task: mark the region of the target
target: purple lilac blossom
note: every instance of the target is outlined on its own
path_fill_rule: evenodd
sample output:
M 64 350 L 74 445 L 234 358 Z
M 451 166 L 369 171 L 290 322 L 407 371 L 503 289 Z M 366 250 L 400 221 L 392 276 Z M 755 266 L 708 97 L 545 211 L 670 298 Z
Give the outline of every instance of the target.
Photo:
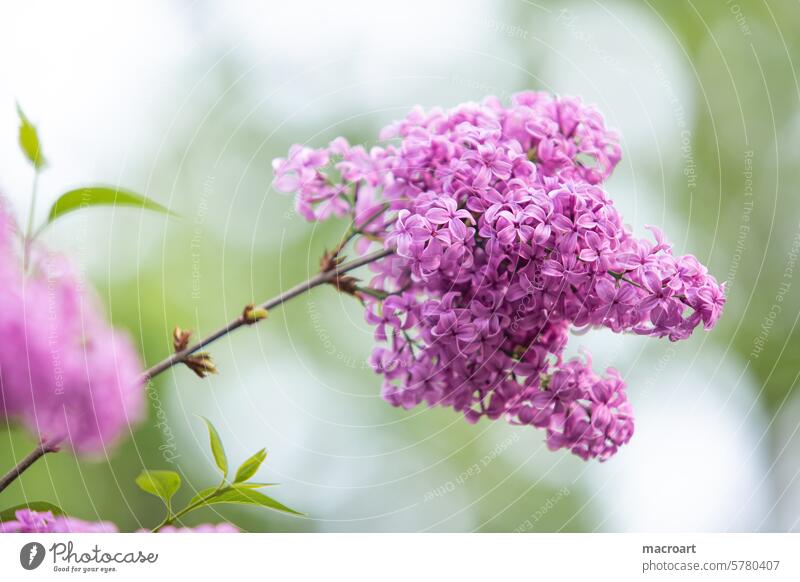
M 39 512 L 26 509 L 15 511 L 16 519 L 12 521 L 0 522 L 0 533 L 117 533 L 118 529 L 112 522 L 88 522 L 75 518 L 61 515 L 55 516 L 50 512 Z
M 589 359 L 563 360 L 570 327 L 601 327 L 676 341 L 687 338 L 699 324 L 710 330 L 719 318 L 725 302 L 724 288 L 693 255 L 676 256 L 659 229 L 649 226 L 653 239 L 636 237 L 624 223 L 603 186 L 622 156 L 616 133 L 606 128 L 601 114 L 576 98 L 552 96 L 541 92 L 515 94 L 509 108 L 494 98 L 449 109 L 417 110 L 380 132 L 385 145 L 367 150 L 339 138 L 323 149 L 294 145 L 287 158 L 273 161 L 277 190 L 295 194 L 297 208 L 309 221 L 350 214 L 359 206 L 358 192 L 369 188 L 369 205 L 387 204 L 386 218 L 366 236 L 396 253 L 371 265 L 375 274 L 370 286 L 384 293 L 363 295 L 367 319 L 381 345 L 375 348 L 370 363 L 385 379 L 381 395 L 392 405 L 408 408 L 421 404 L 453 407 L 473 423 L 483 416 L 541 428 L 551 449 L 565 448 L 585 459 L 607 459 L 633 436 L 633 417 L 620 375 L 611 368 L 601 377 L 592 372 Z M 362 238 L 355 250 L 367 252 Z
M 32 510 L 24 509 L 15 512 L 16 520 L 0 522 L 0 533 L 117 533 L 118 529 L 116 525 L 110 522 L 87 522 L 77 518 L 60 515 L 55 516 L 50 512 L 40 512 Z M 231 524 L 225 522 L 217 524 L 203 524 L 192 527 L 186 527 L 166 526 L 160 529 L 158 533 L 240 533 L 240 530 Z M 139 530 L 143 532 L 150 532 L 150 530 Z
M 130 425 L 139 419 L 144 411 L 144 394 L 140 379 L 141 367 L 138 355 L 127 335 L 111 327 L 106 320 L 96 298 L 65 257 L 51 252 L 35 242 L 31 247 L 27 269 L 22 264 L 20 239 L 14 222 L 0 199 L 0 306 L 0 338 L 0 418 L 18 420 L 36 436 L 44 440 L 59 440 L 77 452 L 88 454 L 102 454 L 130 429 Z

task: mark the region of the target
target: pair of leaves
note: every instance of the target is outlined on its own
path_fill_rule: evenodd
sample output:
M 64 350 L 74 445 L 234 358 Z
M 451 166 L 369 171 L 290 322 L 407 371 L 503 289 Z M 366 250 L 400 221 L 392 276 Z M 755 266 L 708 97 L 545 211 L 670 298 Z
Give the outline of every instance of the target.
M 221 471 L 224 478 L 227 478 L 229 467 L 226 453 L 218 432 L 211 422 L 207 419 L 203 418 L 207 426 L 209 436 L 210 446 L 216 465 Z M 266 449 L 261 449 L 246 460 L 239 467 L 234 478 L 234 483 L 243 483 L 252 477 L 266 458 L 267 454 Z
M 163 500 L 167 507 L 171 507 L 171 500 L 174 495 L 181 487 L 181 479 L 179 474 L 173 471 L 157 470 L 145 470 L 136 478 L 135 482 L 142 490 Z
M 168 209 L 144 196 L 131 191 L 119 188 L 98 186 L 90 186 L 69 191 L 60 196 L 51 208 L 48 215 L 47 224 L 51 223 L 61 216 L 88 206 L 129 206 L 172 215 Z M 24 154 L 34 167 L 37 172 L 46 166 L 46 160 L 43 154 L 37 130 L 17 103 L 17 112 L 20 120 L 19 135 L 19 144 Z

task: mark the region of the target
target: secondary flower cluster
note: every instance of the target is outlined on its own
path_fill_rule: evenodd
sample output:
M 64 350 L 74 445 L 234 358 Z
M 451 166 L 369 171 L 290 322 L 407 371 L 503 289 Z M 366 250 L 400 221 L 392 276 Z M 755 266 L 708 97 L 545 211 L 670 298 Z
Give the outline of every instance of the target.
M 55 516 L 49 511 L 41 512 L 25 509 L 14 512 L 17 519 L 0 523 L 0 533 L 115 533 L 119 530 L 112 522 L 89 522 L 74 518 L 61 515 Z
M 81 453 L 100 453 L 115 442 L 144 411 L 144 395 L 140 380 L 141 367 L 137 353 L 128 337 L 109 326 L 92 295 L 63 256 L 49 253 L 39 245 L 30 247 L 27 265 L 23 265 L 18 234 L 15 224 L 0 199 L 0 334 L 3 340 L 0 344 L 0 417 L 20 419 L 33 434 L 44 439 L 64 439 L 64 444 Z
M 586 360 L 563 361 L 570 328 L 592 326 L 678 340 L 687 338 L 700 323 L 710 330 L 719 317 L 724 303 L 724 289 L 692 255 L 675 256 L 659 229 L 651 227 L 653 240 L 638 238 L 626 227 L 602 185 L 621 158 L 617 138 L 594 109 L 573 98 L 556 98 L 538 91 L 515 95 L 509 108 L 494 98 L 448 110 L 415 111 L 380 133 L 387 145 L 368 150 L 339 138 L 323 149 L 294 146 L 286 159 L 274 160 L 277 190 L 295 193 L 297 210 L 309 221 L 350 214 L 365 236 L 356 248 L 363 253 L 370 241 L 379 241 L 395 253 L 371 265 L 376 275 L 362 296 L 379 345 L 371 356 L 374 368 L 385 376 L 383 397 L 394 405 L 409 408 L 421 404 L 451 406 L 473 422 L 484 416 L 543 428 L 551 449 L 565 448 L 582 457 L 606 459 L 632 437 L 633 419 L 622 381 L 614 369 L 598 378 Z
M 25 509 L 15 511 L 15 520 L 0 523 L 0 533 L 118 533 L 117 525 L 107 521 L 95 522 L 88 522 L 77 518 L 60 515 L 55 516 L 49 511 L 41 512 Z M 158 533 L 238 533 L 239 531 L 236 527 L 228 523 L 220 523 L 218 524 L 203 524 L 193 527 L 184 527 L 166 526 L 160 529 Z M 140 530 L 146 532 L 151 530 Z

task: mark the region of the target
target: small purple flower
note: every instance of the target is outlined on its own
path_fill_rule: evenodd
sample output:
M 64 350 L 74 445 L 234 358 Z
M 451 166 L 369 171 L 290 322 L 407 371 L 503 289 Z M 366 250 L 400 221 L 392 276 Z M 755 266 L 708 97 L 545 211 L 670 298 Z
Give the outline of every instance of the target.
M 670 287 L 663 284 L 661 278 L 653 271 L 645 271 L 643 278 L 643 285 L 649 293 L 644 296 L 640 303 L 640 308 L 645 311 L 650 311 L 652 323 L 656 324 L 665 317 L 672 311 L 675 304 L 673 298 L 674 292 Z
M 628 284 L 617 285 L 608 279 L 602 278 L 596 283 L 595 290 L 598 300 L 595 306 L 595 312 L 600 316 L 600 323 L 611 322 L 610 325 L 614 331 L 621 331 L 631 317 L 631 312 L 635 309 L 639 299 L 634 287 Z
M 394 228 L 387 237 L 387 243 L 397 250 L 398 254 L 403 257 L 408 258 L 412 257 L 411 249 L 413 244 L 423 242 L 428 235 L 429 228 L 426 228 L 426 219 L 418 215 L 412 215 L 408 209 L 403 209 L 399 211 Z
M 452 240 L 460 241 L 466 238 L 467 234 L 467 229 L 463 221 L 464 220 L 474 224 L 474 220 L 471 214 L 466 209 L 458 209 L 456 200 L 452 198 L 441 198 L 436 201 L 432 207 L 425 212 L 425 217 L 431 224 L 440 225 L 447 225 Z
M 687 293 L 690 303 L 699 313 L 704 323 L 705 329 L 711 329 L 716 323 L 721 315 L 726 300 L 725 295 L 724 286 L 720 286 L 713 284 L 708 284 L 698 288 L 690 288 Z

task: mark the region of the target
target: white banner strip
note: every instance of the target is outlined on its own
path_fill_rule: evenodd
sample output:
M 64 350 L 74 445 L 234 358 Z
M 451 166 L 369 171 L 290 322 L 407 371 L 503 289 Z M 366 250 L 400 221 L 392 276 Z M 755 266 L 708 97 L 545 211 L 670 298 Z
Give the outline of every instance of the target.
M 178 575 L 199 576 L 201 580 L 369 580 L 413 582 L 427 580 L 578 580 L 580 576 L 593 581 L 666 580 L 747 580 L 800 581 L 800 534 L 228 534 L 149 535 L 145 534 L 0 534 L 0 581 L 86 579 L 130 581 L 177 579 Z

